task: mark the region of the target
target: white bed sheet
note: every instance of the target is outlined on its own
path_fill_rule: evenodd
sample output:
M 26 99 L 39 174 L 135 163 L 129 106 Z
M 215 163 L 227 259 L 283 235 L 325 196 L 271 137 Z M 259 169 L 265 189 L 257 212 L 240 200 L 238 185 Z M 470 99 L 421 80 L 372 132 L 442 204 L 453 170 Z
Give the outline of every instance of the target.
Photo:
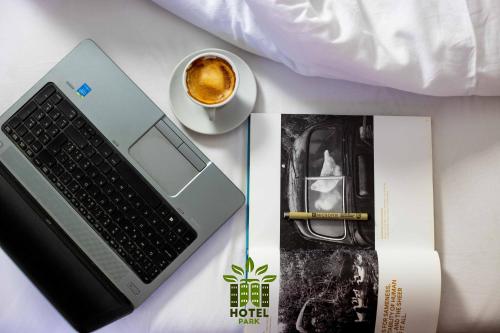
M 5 110 L 49 69 L 82 39 L 92 37 L 168 115 L 173 116 L 168 106 L 167 86 L 170 73 L 178 61 L 189 52 L 206 47 L 221 47 L 237 53 L 249 63 L 258 79 L 259 94 L 255 112 L 417 115 L 431 115 L 433 120 L 434 174 L 436 228 L 436 245 L 441 257 L 443 272 L 443 290 L 439 326 L 439 332 L 500 332 L 500 292 L 497 287 L 500 274 L 500 243 L 497 239 L 500 229 L 500 208 L 498 204 L 500 149 L 500 97 L 468 97 L 440 98 L 421 96 L 385 88 L 297 75 L 282 65 L 240 50 L 181 20 L 147 0 L 69 1 L 1 0 L 0 8 L 0 110 Z M 167 282 L 133 314 L 104 328 L 101 332 L 241 332 L 242 328 L 228 318 L 227 286 L 221 277 L 230 267 L 230 263 L 243 262 L 245 241 L 244 211 L 242 210 L 225 225 Z M 4 253 L 0 251 L 0 332 L 67 332 L 72 330 Z M 200 147 L 241 189 L 245 189 L 245 162 L 246 128 L 242 127 L 223 136 L 209 137 L 185 131 Z
M 500 65 L 498 61 L 500 42 L 498 38 L 500 11 L 500 4 L 493 0 L 362 0 L 358 1 L 340 0 L 153 0 L 172 12 L 192 23 L 248 50 L 280 62 L 297 72 L 305 75 L 338 79 L 390 87 L 413 92 L 439 96 L 472 95 L 497 95 L 500 87 Z

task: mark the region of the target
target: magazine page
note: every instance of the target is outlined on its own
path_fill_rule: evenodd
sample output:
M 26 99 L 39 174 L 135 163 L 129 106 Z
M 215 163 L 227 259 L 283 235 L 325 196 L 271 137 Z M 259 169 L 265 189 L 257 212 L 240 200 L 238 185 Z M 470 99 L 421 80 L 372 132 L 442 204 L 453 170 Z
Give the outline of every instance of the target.
M 434 251 L 434 222 L 432 160 L 431 120 L 427 117 L 411 117 L 375 116 L 373 121 L 374 125 L 374 181 L 375 191 L 376 249 L 390 249 L 413 248 Z
M 423 332 L 435 330 L 439 306 L 440 267 L 438 258 L 433 249 L 433 234 L 427 226 L 400 225 L 397 221 L 400 216 L 392 213 L 394 204 L 400 204 L 393 197 L 404 196 L 409 201 L 425 197 L 418 186 L 407 194 L 407 186 L 394 183 L 404 181 L 399 175 L 405 173 L 396 164 L 390 174 L 384 174 L 385 165 L 378 165 L 378 150 L 382 148 L 382 155 L 400 154 L 404 147 L 403 138 L 399 138 L 400 146 L 392 147 L 375 143 L 379 135 L 377 127 L 386 133 L 392 125 L 386 124 L 384 119 L 394 117 L 257 114 L 251 117 L 250 166 L 249 256 L 252 263 L 246 272 L 250 281 L 264 281 L 267 277 L 276 275 L 278 278 L 253 289 L 251 297 L 257 298 L 258 290 L 265 301 L 246 304 L 244 311 L 234 312 L 249 332 Z M 284 212 L 356 212 L 368 214 L 368 220 L 324 220 L 311 218 L 307 220 L 285 218 Z M 427 118 L 408 118 L 406 124 L 405 141 L 430 140 L 430 124 Z M 427 162 L 418 157 L 423 152 L 413 149 L 414 167 L 418 171 L 432 162 L 430 151 Z M 377 172 L 381 174 L 382 188 L 390 189 L 390 206 L 388 200 L 377 201 L 380 194 Z M 412 213 L 417 206 L 423 214 L 429 212 L 423 199 L 406 213 Z M 255 318 L 248 318 L 256 304 L 266 309 Z M 385 213 L 387 222 L 385 235 L 379 228 L 379 220 Z M 419 129 L 409 130 L 415 124 L 429 127 L 428 135 Z M 432 175 L 430 181 L 430 199 L 432 212 Z M 258 269 L 252 272 L 253 265 L 265 268 L 265 273 Z M 432 214 L 427 222 L 433 225 Z M 405 238 L 412 246 L 405 247 Z M 383 246 L 378 252 L 378 242 Z M 422 327 L 423 316 L 427 320 Z

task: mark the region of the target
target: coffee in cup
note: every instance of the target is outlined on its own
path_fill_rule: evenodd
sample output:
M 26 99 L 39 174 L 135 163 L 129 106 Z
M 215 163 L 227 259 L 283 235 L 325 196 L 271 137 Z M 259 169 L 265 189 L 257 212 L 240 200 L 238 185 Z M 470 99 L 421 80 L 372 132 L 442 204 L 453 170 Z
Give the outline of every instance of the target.
M 236 75 L 231 65 L 225 59 L 215 56 L 204 56 L 194 60 L 186 71 L 186 81 L 187 91 L 190 96 L 201 103 L 209 105 L 214 105 L 222 103 L 230 97 L 235 89 L 236 81 Z
M 238 87 L 239 79 L 238 72 L 231 60 L 227 57 L 218 53 L 210 52 L 196 56 L 188 62 L 184 70 L 183 82 L 184 88 L 189 98 L 195 103 L 201 106 L 207 111 L 209 117 L 212 122 L 215 118 L 215 110 L 227 104 L 234 96 Z

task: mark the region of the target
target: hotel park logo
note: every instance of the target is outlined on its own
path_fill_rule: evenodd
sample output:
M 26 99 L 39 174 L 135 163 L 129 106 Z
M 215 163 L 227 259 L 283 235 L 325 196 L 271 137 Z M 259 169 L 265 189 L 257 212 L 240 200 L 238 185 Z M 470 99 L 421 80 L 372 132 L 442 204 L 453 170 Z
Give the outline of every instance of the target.
M 223 275 L 223 279 L 229 283 L 230 295 L 230 317 L 238 318 L 238 324 L 260 324 L 260 318 L 268 317 L 269 301 L 269 283 L 276 281 L 276 275 L 264 275 L 268 269 L 268 265 L 262 265 L 254 270 L 254 262 L 249 256 L 245 265 L 245 269 L 237 265 L 231 265 L 232 271 L 235 275 Z

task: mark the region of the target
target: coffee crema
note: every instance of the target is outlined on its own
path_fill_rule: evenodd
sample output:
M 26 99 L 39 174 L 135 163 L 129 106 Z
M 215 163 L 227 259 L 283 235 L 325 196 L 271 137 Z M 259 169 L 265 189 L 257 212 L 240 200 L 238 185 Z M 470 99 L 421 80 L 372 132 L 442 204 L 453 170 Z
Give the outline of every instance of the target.
M 219 57 L 209 56 L 194 60 L 186 72 L 186 84 L 189 95 L 193 98 L 201 103 L 210 105 L 222 103 L 231 96 L 235 88 L 236 80 L 236 75 L 231 65 L 225 60 Z

